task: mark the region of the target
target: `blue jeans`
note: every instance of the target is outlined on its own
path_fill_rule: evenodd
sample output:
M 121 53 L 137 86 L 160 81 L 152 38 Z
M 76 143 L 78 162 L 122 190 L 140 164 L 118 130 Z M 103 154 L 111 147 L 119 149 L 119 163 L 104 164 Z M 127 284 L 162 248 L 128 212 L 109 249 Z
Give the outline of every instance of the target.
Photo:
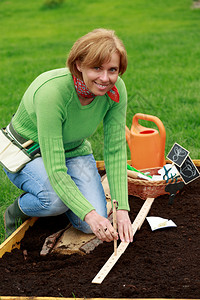
M 43 162 L 42 157 L 39 157 L 30 162 L 20 171 L 14 174 L 4 170 L 11 182 L 20 189 L 26 192 L 25 194 L 20 197 L 19 202 L 20 209 L 28 216 L 33 217 L 43 217 L 59 215 L 65 213 L 74 227 L 84 232 L 88 233 L 92 232 L 89 225 L 84 221 L 83 221 L 70 210 L 62 201 L 54 191 L 49 181 Z M 99 173 L 96 167 L 96 163 L 92 154 L 88 155 L 70 158 L 66 158 L 67 173 L 68 173 L 86 199 L 91 203 L 99 214 L 107 218 L 106 200 Z

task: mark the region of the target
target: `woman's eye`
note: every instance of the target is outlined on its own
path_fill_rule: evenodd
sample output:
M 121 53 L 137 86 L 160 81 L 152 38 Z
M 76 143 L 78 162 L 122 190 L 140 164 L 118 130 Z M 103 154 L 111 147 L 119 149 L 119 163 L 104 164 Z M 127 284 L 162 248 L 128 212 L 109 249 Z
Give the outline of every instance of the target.
M 116 68 L 112 68 L 109 70 L 113 73 L 117 71 L 117 69 Z
M 99 70 L 101 68 L 99 67 L 94 67 L 95 70 Z

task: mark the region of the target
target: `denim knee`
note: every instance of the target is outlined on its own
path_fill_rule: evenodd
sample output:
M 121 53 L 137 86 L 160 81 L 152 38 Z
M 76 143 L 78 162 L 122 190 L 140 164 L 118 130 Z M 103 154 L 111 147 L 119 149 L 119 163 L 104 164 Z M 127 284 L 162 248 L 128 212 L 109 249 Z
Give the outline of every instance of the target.
M 57 195 L 55 192 L 52 192 L 48 190 L 43 190 L 45 191 L 40 191 L 37 195 L 42 208 L 45 210 L 49 211 L 49 214 L 52 215 L 56 215 L 61 214 L 67 211 L 68 209 L 68 208 L 61 200 Z
M 54 198 L 52 194 L 45 191 L 46 192 L 39 192 L 36 196 L 30 193 L 25 193 L 19 200 L 19 204 L 22 211 L 27 215 L 33 217 L 35 216 L 40 217 L 56 216 L 66 212 L 68 208 L 56 195 Z

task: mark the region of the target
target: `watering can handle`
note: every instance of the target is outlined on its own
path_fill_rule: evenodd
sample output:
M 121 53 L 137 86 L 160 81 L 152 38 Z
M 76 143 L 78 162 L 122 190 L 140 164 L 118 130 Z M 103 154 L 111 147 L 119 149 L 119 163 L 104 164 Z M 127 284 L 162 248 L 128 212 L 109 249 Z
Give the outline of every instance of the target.
M 165 128 L 163 124 L 159 118 L 155 116 L 151 115 L 144 114 L 140 113 L 138 113 L 134 115 L 132 121 L 132 125 L 133 127 L 137 127 L 139 123 L 138 122 L 139 119 L 143 120 L 148 121 L 154 122 L 157 126 L 159 130 L 161 143 L 161 153 L 163 152 L 164 154 L 165 150 L 165 146 L 166 134 Z
M 132 126 L 138 126 L 139 123 L 138 122 L 139 119 L 143 120 L 148 121 L 154 122 L 157 126 L 159 130 L 161 137 L 163 136 L 164 140 L 166 137 L 166 133 L 165 128 L 163 124 L 159 118 L 155 116 L 139 113 L 138 113 L 134 115 L 132 121 Z

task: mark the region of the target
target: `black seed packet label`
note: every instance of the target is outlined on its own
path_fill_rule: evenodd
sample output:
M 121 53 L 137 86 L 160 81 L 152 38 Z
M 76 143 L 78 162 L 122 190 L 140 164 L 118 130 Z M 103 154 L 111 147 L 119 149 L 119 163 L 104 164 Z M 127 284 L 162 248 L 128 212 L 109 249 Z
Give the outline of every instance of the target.
M 167 156 L 167 158 L 173 162 L 174 162 L 175 165 L 181 167 L 184 162 L 188 156 L 190 152 L 181 146 L 177 143 L 174 143 L 174 144 L 171 149 Z
M 188 156 L 184 162 L 181 166 L 182 167 L 176 166 L 176 167 L 185 184 L 187 184 L 196 179 L 199 177 L 200 177 L 200 174 L 198 170 L 189 156 Z

